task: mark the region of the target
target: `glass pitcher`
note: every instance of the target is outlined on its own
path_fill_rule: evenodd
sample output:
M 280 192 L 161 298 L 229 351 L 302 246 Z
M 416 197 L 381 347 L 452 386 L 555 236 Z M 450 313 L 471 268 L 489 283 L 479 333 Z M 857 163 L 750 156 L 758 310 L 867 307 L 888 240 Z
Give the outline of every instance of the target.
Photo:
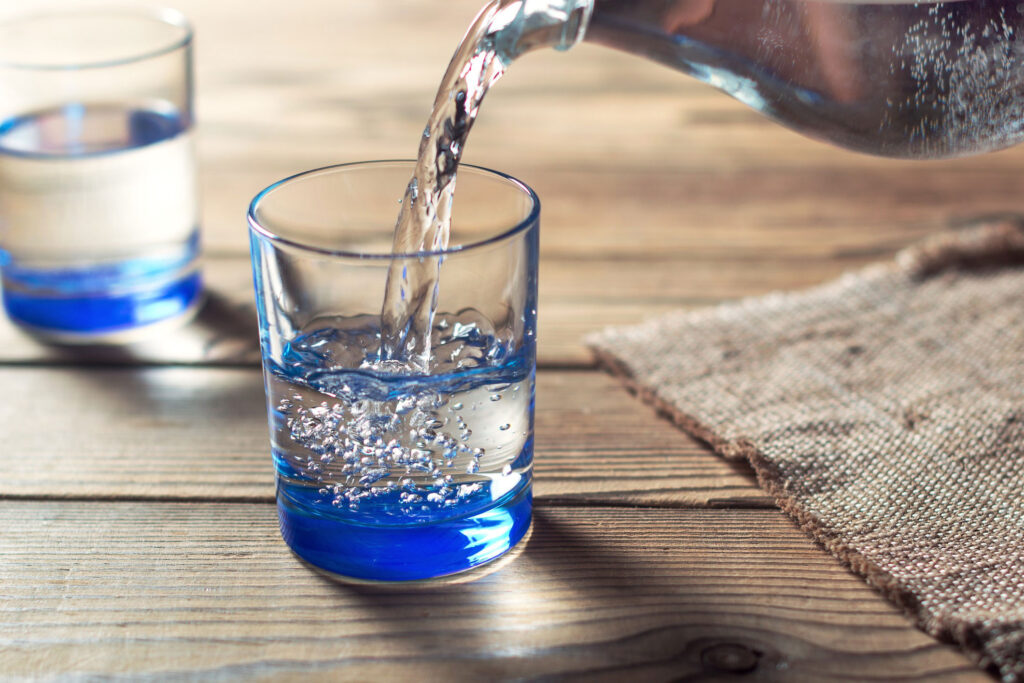
M 545 44 L 564 49 L 581 40 L 615 48 L 658 61 L 702 80 L 797 131 L 846 148 L 877 155 L 925 159 L 952 157 L 1004 148 L 1024 140 L 1024 4 L 994 0 L 958 0 L 950 2 L 914 2 L 895 0 L 505 0 L 499 4 L 518 7 L 523 27 L 509 52 L 513 58 L 522 52 Z

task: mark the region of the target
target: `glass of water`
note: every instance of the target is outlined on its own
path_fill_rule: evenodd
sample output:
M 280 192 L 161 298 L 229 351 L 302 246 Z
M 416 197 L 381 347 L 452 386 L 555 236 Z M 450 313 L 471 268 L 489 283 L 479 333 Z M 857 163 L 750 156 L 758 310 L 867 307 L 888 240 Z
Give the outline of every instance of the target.
M 184 17 L 173 10 L 85 8 L 69 5 L 66 9 L 31 10 L 0 14 L 0 269 L 5 309 L 11 319 L 30 331 L 59 342 L 100 342 L 128 340 L 143 329 L 184 317 L 199 304 L 197 180 L 193 136 L 192 30 Z
M 449 246 L 442 251 L 395 255 L 391 251 L 399 197 L 413 171 L 413 162 L 369 162 L 323 168 L 288 178 L 259 193 L 250 206 L 249 221 L 272 451 L 276 467 L 278 509 L 283 537 L 299 558 L 337 577 L 367 581 L 408 581 L 434 578 L 468 570 L 503 555 L 523 537 L 530 525 L 532 468 L 539 201 L 531 188 L 504 174 L 469 166 L 460 167 Z M 381 359 L 381 311 L 391 264 L 439 264 L 427 366 Z

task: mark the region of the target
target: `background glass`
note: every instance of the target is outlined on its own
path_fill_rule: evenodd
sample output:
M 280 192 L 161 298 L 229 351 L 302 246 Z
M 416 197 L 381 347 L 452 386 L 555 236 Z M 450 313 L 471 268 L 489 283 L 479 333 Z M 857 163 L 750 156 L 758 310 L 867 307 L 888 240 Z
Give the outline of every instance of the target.
M 412 173 L 413 162 L 370 162 L 319 169 L 284 180 L 256 196 L 250 208 L 251 243 L 272 449 L 276 467 L 278 508 L 283 536 L 299 557 L 338 576 L 374 581 L 418 580 L 456 573 L 493 560 L 514 546 L 530 528 L 539 204 L 534 192 L 517 180 L 489 170 L 466 166 L 460 169 L 449 250 L 401 256 L 405 259 L 441 259 L 430 369 L 426 374 L 379 361 L 380 318 L 399 198 Z
M 132 8 L 107 9 L 69 6 L 64 10 L 28 11 L 0 19 L 0 268 L 5 308 L 14 321 L 39 334 L 61 341 L 113 341 L 137 330 L 193 311 L 199 299 L 197 183 L 193 136 L 192 31 L 184 17 L 175 11 Z

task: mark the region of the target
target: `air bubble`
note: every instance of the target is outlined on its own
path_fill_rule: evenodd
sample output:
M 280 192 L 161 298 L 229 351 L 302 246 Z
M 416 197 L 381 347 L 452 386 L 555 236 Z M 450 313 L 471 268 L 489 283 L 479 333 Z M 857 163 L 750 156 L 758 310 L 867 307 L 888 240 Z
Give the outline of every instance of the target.
M 459 487 L 457 494 L 458 498 L 465 498 L 481 490 L 483 486 L 479 483 L 473 483 L 471 484 L 464 484 Z
M 411 396 L 407 396 L 398 400 L 395 407 L 395 412 L 400 415 L 410 412 L 416 406 L 416 399 Z

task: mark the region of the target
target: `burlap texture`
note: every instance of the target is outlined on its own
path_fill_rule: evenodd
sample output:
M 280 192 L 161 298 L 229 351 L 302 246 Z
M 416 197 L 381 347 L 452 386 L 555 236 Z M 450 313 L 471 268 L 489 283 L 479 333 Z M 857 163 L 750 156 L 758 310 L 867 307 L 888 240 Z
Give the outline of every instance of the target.
M 1016 221 L 1004 220 L 942 236 L 899 255 L 895 263 L 874 266 L 809 291 L 768 295 L 697 312 L 679 312 L 626 329 L 610 329 L 587 339 L 599 358 L 646 398 L 668 412 L 687 431 L 707 441 L 723 456 L 750 460 L 762 484 L 805 530 L 893 601 L 907 609 L 926 632 L 958 644 L 980 664 L 1009 680 L 1024 680 L 1024 244 L 1024 229 Z

